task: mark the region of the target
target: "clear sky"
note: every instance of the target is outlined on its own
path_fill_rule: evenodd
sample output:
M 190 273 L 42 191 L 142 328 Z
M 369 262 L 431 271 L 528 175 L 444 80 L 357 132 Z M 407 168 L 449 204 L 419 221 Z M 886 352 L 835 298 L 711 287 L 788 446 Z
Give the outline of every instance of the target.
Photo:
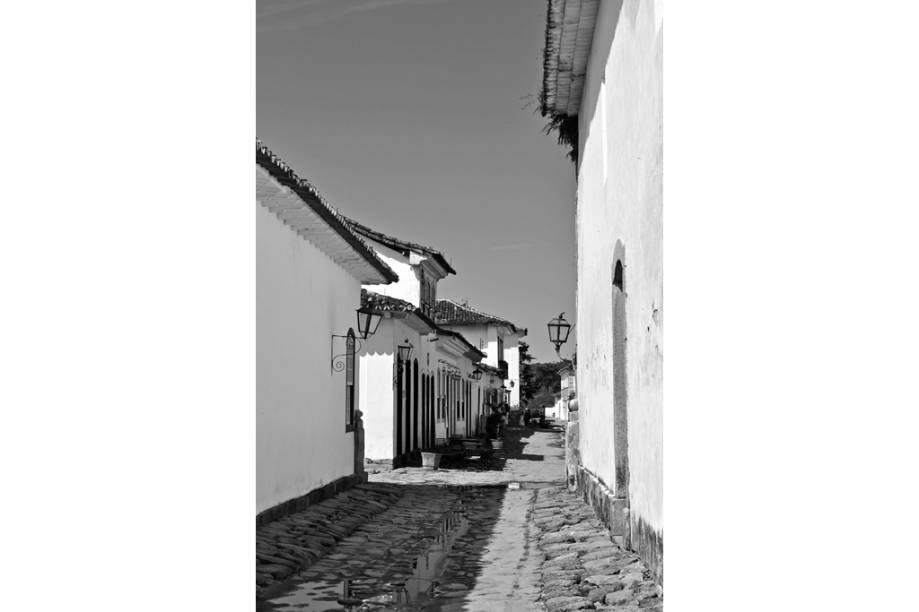
M 564 148 L 542 130 L 546 122 L 535 111 L 540 82 L 546 7 L 544 0 L 257 0 L 257 132 L 260 138 L 344 214 L 382 232 L 434 247 L 444 253 L 458 273 L 439 282 L 438 297 L 466 299 L 474 306 L 528 328 L 531 351 L 539 362 L 556 358 L 547 337 L 546 322 L 562 311 L 574 322 L 575 260 L 575 172 Z M 561 353 L 568 357 L 574 346 L 566 346 Z

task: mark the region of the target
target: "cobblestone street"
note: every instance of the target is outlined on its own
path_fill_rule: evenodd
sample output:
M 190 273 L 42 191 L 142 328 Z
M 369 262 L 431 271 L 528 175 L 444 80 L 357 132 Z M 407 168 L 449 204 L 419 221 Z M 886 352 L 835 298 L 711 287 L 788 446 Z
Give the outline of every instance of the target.
M 291 516 L 257 529 L 257 596 L 259 610 L 346 610 L 400 610 L 617 610 L 662 609 L 658 590 L 636 556 L 617 547 L 590 507 L 565 490 L 562 439 L 559 430 L 509 430 L 505 459 L 458 461 L 436 471 L 408 467 L 372 474 L 371 481 Z

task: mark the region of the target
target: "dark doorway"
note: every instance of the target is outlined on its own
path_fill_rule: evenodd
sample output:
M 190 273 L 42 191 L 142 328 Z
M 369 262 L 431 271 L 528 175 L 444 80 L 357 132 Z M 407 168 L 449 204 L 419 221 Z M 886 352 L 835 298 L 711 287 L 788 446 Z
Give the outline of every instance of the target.
M 629 481 L 628 432 L 626 348 L 627 333 L 626 324 L 626 294 L 624 290 L 624 270 L 621 260 L 617 260 L 614 267 L 612 293 L 613 349 L 614 451 L 615 463 L 616 497 L 627 498 Z
M 412 377 L 413 383 L 413 390 L 412 427 L 411 444 L 410 449 L 414 450 L 418 448 L 419 416 L 419 391 L 418 368 L 418 362 L 416 358 L 413 363 L 413 373 Z
M 403 362 L 397 358 L 397 369 L 395 398 L 396 410 L 394 427 L 395 435 L 395 457 L 402 455 L 402 418 L 404 397 L 403 394 Z
M 412 385 L 412 365 L 410 361 L 404 361 L 405 379 L 405 398 L 403 412 L 403 420 L 400 424 L 400 428 L 402 432 L 403 447 L 401 452 L 408 453 L 411 449 L 411 427 Z
M 422 415 L 421 430 L 421 439 L 420 443 L 422 448 L 427 446 L 426 434 L 427 430 L 427 407 L 428 403 L 427 382 L 427 374 L 421 374 L 421 411 Z
M 436 399 L 435 394 L 436 392 L 435 379 L 433 375 L 429 377 L 429 415 L 428 446 L 433 448 L 435 441 L 436 414 L 435 413 Z

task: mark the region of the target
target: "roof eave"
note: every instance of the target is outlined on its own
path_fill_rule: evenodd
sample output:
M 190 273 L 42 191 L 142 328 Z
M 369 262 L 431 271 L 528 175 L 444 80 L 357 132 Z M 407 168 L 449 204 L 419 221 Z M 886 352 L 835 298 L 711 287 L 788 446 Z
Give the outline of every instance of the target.
M 444 270 L 443 276 L 457 273 L 447 261 L 443 254 L 433 248 L 399 239 L 393 236 L 389 236 L 362 224 L 354 219 L 346 218 L 347 222 L 354 231 L 368 239 L 393 249 L 401 252 L 406 255 L 410 252 L 414 252 L 425 256 L 435 260 L 440 267 Z
M 321 198 L 313 188 L 259 141 L 257 141 L 256 164 L 271 176 L 277 182 L 291 191 L 353 248 L 356 253 L 384 277 L 384 282 L 378 284 L 388 284 L 398 281 L 399 277 L 392 269 L 376 256 L 369 246 L 359 239 L 345 222 L 323 202 Z
M 579 110 L 586 68 L 592 45 L 600 0 L 548 0 L 543 57 L 543 82 L 540 94 L 540 109 L 543 116 L 557 118 L 577 116 Z

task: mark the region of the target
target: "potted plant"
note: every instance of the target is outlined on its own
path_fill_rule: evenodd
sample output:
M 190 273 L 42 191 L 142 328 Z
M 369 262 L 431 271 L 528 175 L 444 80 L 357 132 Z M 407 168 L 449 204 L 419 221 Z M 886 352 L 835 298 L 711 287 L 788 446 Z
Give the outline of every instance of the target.
M 430 451 L 421 451 L 422 463 L 422 467 L 426 469 L 436 470 L 439 468 L 439 464 L 441 457 L 441 453 Z

